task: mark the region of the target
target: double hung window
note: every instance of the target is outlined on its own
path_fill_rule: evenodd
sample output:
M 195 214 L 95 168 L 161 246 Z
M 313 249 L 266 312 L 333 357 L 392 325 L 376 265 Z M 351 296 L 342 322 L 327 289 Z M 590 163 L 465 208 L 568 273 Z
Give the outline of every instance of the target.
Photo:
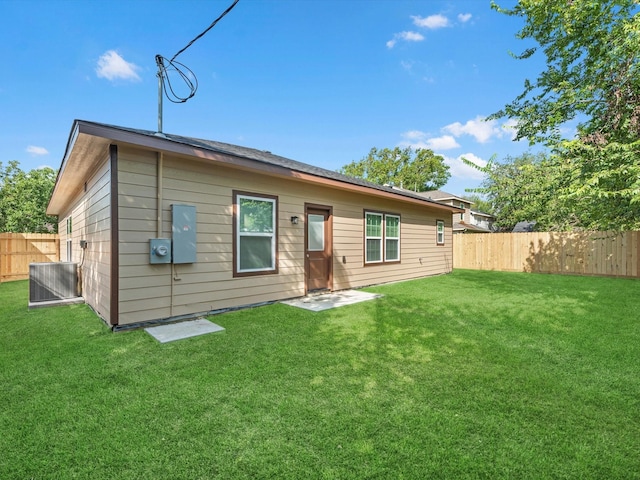
M 444 245 L 445 241 L 445 224 L 443 220 L 437 220 L 436 223 L 436 236 L 437 244 L 440 245 Z
M 365 212 L 365 263 L 368 264 L 394 262 L 400 262 L 400 216 L 398 215 L 375 212 Z
M 277 197 L 249 194 L 234 192 L 234 275 L 239 276 L 273 273 L 277 273 Z
M 72 218 L 71 216 L 66 219 L 66 231 L 67 235 L 66 240 L 66 246 L 67 262 L 71 262 L 73 260 L 72 253 L 73 249 L 72 230 Z

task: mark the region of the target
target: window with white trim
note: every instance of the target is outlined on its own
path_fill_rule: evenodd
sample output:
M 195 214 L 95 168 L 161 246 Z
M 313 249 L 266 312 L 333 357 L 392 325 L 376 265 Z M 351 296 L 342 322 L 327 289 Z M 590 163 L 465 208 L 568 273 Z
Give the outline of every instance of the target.
M 365 264 L 400 262 L 400 215 L 386 214 L 375 212 L 365 212 Z
M 392 261 L 400 261 L 400 217 L 397 215 L 386 214 L 385 217 L 385 261 L 389 262 Z
M 445 224 L 443 220 L 437 220 L 436 223 L 436 236 L 437 244 L 440 245 L 444 245 L 445 241 Z
M 277 197 L 265 196 L 234 192 L 234 226 L 235 230 L 234 255 L 234 274 L 243 275 L 277 273 Z
M 66 231 L 67 235 L 66 240 L 66 248 L 67 262 L 72 262 L 72 250 L 73 250 L 72 246 L 73 242 L 72 237 L 72 218 L 71 216 L 66 219 Z

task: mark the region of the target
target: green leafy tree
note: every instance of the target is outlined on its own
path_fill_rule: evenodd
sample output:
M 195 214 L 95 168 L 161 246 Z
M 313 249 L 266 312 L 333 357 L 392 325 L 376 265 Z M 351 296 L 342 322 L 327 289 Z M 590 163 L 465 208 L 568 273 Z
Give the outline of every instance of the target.
M 461 197 L 473 203 L 472 208 L 473 210 L 489 214 L 493 214 L 493 207 L 490 201 L 485 198 L 485 197 L 476 193 L 464 195 Z
M 437 189 L 445 185 L 450 176 L 449 166 L 445 164 L 443 156 L 435 155 L 430 149 L 421 149 L 413 150 L 409 147 L 402 149 L 398 147 L 391 149 L 385 148 L 380 150 L 374 147 L 370 151 L 368 155 L 359 161 L 354 161 L 340 168 L 338 172 L 382 185 L 387 184 L 405 188 L 409 190 L 424 191 Z
M 462 160 L 483 172 L 486 176 L 480 188 L 472 189 L 473 192 L 483 194 L 489 203 L 489 211 L 496 216 L 496 225 L 505 230 L 511 230 L 519 221 L 536 221 L 538 230 L 562 230 L 570 228 L 579 221 L 572 213 L 570 200 L 558 194 L 567 188 L 567 180 L 563 173 L 563 168 L 556 163 L 557 158 L 541 153 L 536 154 L 526 153 L 517 157 L 507 157 L 501 163 L 491 159 L 485 167 L 480 167 L 467 160 Z
M 573 206 L 579 220 L 578 227 L 594 230 L 640 230 L 640 141 L 627 143 L 611 142 L 601 145 L 595 145 L 577 140 L 564 142 L 558 151 L 557 162 L 563 170 L 566 187 L 560 195 L 560 199 Z
M 519 59 L 528 59 L 541 50 L 546 59 L 547 69 L 534 81 L 527 79 L 523 93 L 501 111 L 494 113 L 493 118 L 508 117 L 517 119 L 517 137 L 534 143 L 550 141 L 555 145 L 561 138 L 561 128 L 566 122 L 577 118 L 582 120 L 578 128 L 580 139 L 594 143 L 635 140 L 640 137 L 640 29 L 639 5 L 637 0 L 544 0 L 520 0 L 513 9 L 502 8 L 492 1 L 492 8 L 502 13 L 523 18 L 525 25 L 517 34 L 518 39 L 535 41 L 540 46 L 526 49 L 522 54 L 513 56 Z
M 46 215 L 46 208 L 55 183 L 56 171 L 48 167 L 33 170 L 26 172 L 21 170 L 17 161 L 10 161 L 5 168 L 0 161 L 0 232 L 42 233 L 53 232 L 57 230 L 57 217 Z
M 521 0 L 512 9 L 503 8 L 492 2 L 492 8 L 507 15 L 520 17 L 526 22 L 516 37 L 525 40 L 533 40 L 538 46 L 526 50 L 515 58 L 526 59 L 541 51 L 546 59 L 547 68 L 533 81 L 526 79 L 523 93 L 490 118 L 508 117 L 516 120 L 517 139 L 526 139 L 531 143 L 544 143 L 552 149 L 553 156 L 543 167 L 562 183 L 555 186 L 553 199 L 570 220 L 565 222 L 565 226 L 605 230 L 620 230 L 640 228 L 640 36 L 640 6 L 638 0 L 547 0 L 543 1 Z M 575 138 L 562 138 L 563 129 L 571 119 L 579 121 Z M 545 204 L 544 192 L 539 202 Z M 555 225 L 562 225 L 556 217 Z

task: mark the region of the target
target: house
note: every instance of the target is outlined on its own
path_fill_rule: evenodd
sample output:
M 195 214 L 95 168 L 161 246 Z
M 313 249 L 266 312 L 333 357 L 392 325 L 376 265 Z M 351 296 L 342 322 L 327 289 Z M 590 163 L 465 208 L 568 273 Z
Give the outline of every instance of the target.
M 474 204 L 471 201 L 440 190 L 433 190 L 418 193 L 420 195 L 432 199 L 445 204 L 458 207 L 465 212 L 454 214 L 453 225 L 453 233 L 489 233 L 494 231 L 494 226 L 495 216 L 475 210 L 470 207 Z
M 411 193 L 398 191 L 258 150 L 211 141 L 78 120 L 73 125 L 47 212 L 59 218 L 61 259 L 78 263 L 84 299 L 107 324 L 118 330 L 149 321 L 163 321 L 301 296 L 314 291 L 331 291 L 452 272 L 452 216 L 462 210 Z
M 474 209 L 470 209 L 470 214 L 471 224 L 475 227 L 479 228 L 481 233 L 493 232 L 496 231 L 496 227 L 494 226 L 495 218 L 493 215 L 482 212 Z

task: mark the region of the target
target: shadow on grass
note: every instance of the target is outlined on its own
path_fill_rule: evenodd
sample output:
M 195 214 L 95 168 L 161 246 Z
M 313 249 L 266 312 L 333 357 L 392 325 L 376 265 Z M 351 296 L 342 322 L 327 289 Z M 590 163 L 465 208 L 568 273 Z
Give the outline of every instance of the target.
M 366 289 L 386 295 L 377 300 L 317 313 L 278 304 L 213 317 L 226 331 L 162 345 L 141 331 L 112 334 L 85 306 L 28 313 L 20 288 L 0 286 L 0 308 L 5 335 L 1 342 L 3 392 L 0 477 L 188 478 L 633 478 L 638 469 L 640 381 L 637 374 L 640 325 L 637 320 L 639 284 L 619 280 L 467 271 L 445 276 Z

